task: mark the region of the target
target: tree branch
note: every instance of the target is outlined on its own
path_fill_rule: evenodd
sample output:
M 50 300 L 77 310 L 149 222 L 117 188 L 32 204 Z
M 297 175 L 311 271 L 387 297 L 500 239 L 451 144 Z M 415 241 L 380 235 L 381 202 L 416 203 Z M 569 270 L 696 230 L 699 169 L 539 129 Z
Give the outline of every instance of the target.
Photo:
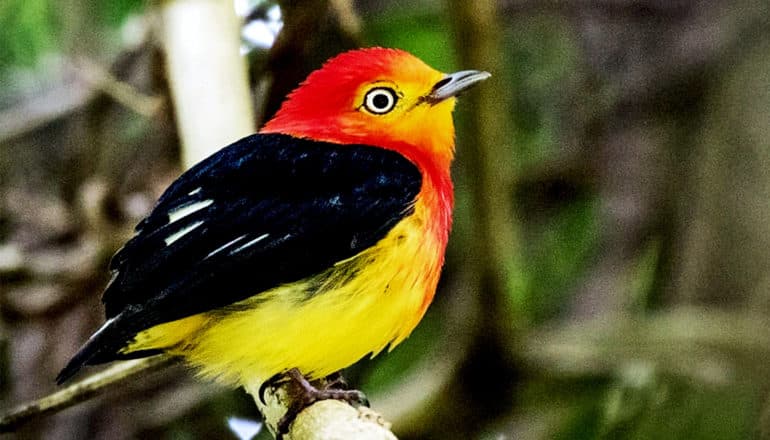
M 245 60 L 239 53 L 240 35 L 240 25 L 231 0 L 174 0 L 161 2 L 162 25 L 160 34 L 165 53 L 169 80 L 182 146 L 182 156 L 185 167 L 189 167 L 224 146 L 255 131 L 254 114 L 250 97 Z
M 319 401 L 305 408 L 296 416 L 287 433 L 282 436 L 278 434 L 278 425 L 294 403 L 296 394 L 291 391 L 292 381 L 275 388 L 267 388 L 264 394 L 265 404 L 259 397 L 260 383 L 250 384 L 244 387 L 248 393 L 253 396 L 255 402 L 263 415 L 265 424 L 276 437 L 285 440 L 327 440 L 345 438 L 364 438 L 370 440 L 395 440 L 396 436 L 390 431 L 390 423 L 386 422 L 382 416 L 367 407 L 354 407 L 347 403 L 336 400 L 325 400 Z
M 163 104 L 163 98 L 155 96 L 148 96 L 141 93 L 136 90 L 129 84 L 118 79 L 107 70 L 91 60 L 85 57 L 81 57 L 76 64 L 83 76 L 100 91 L 104 93 L 127 108 L 147 118 L 155 117 Z
M 0 432 L 12 432 L 25 423 L 43 416 L 57 412 L 101 394 L 108 389 L 117 387 L 136 378 L 164 368 L 176 362 L 175 358 L 161 355 L 147 358 L 117 363 L 98 373 L 89 376 L 41 399 L 21 405 L 0 416 Z
M 178 358 L 159 355 L 153 357 L 117 363 L 102 371 L 85 378 L 41 399 L 23 404 L 0 416 L 0 433 L 13 432 L 27 422 L 55 413 L 102 394 L 110 389 L 118 387 L 137 378 L 165 368 L 178 362 Z M 283 436 L 283 440 L 321 440 L 343 438 L 364 438 L 374 440 L 395 440 L 396 436 L 390 430 L 390 424 L 378 413 L 366 407 L 354 407 L 344 402 L 333 400 L 323 400 L 315 403 L 302 410 L 290 427 L 290 431 Z M 278 430 L 277 426 L 294 402 L 288 384 L 265 392 L 265 405 L 258 398 L 259 383 L 245 388 L 252 395 L 264 418 L 266 424 L 272 433 L 276 434 Z

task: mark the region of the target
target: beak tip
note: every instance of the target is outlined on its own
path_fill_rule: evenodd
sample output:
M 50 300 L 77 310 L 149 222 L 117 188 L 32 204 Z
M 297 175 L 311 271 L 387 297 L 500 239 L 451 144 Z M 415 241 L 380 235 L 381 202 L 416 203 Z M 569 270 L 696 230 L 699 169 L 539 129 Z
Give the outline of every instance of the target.
M 491 73 L 485 71 L 471 70 L 466 70 L 445 75 L 434 87 L 430 94 L 425 97 L 430 102 L 439 102 L 451 97 L 455 96 L 478 83 L 492 77 Z

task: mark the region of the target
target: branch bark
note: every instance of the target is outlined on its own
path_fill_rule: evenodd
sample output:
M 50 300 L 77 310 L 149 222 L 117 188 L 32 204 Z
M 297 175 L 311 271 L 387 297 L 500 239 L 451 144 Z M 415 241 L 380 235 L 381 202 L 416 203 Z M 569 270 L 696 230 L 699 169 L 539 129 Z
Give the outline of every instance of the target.
M 91 375 L 56 392 L 37 400 L 23 404 L 0 416 L 0 433 L 13 432 L 24 424 L 65 409 L 98 396 L 109 390 L 175 364 L 179 359 L 161 355 L 148 358 L 117 363 L 102 371 Z M 390 430 L 390 424 L 380 414 L 366 407 L 354 407 L 344 402 L 333 400 L 323 400 L 315 403 L 302 410 L 291 425 L 288 433 L 281 437 L 285 440 L 327 440 L 343 438 L 363 438 L 373 440 L 395 440 L 396 436 Z M 266 391 L 264 405 L 258 397 L 259 383 L 245 388 L 252 395 L 270 431 L 275 435 L 278 430 L 277 426 L 293 403 L 292 394 L 286 385 Z
M 247 67 L 239 51 L 239 34 L 240 26 L 231 0 L 174 0 L 161 3 L 161 39 L 165 51 L 169 81 L 182 145 L 182 157 L 185 167 L 189 167 L 226 145 L 255 131 L 253 111 L 247 77 Z
M 260 383 L 249 384 L 245 388 L 248 393 L 253 396 L 255 402 L 263 415 L 265 424 L 276 437 L 285 440 L 328 440 L 350 438 L 373 440 L 395 440 L 396 436 L 390 431 L 390 423 L 385 421 L 381 415 L 367 407 L 354 407 L 347 403 L 336 400 L 324 400 L 316 402 L 301 411 L 290 426 L 289 432 L 281 436 L 278 432 L 278 425 L 294 402 L 294 394 L 290 388 L 293 384 L 290 382 L 274 389 L 268 388 L 264 394 L 265 400 L 264 404 L 259 397 Z
M 57 412 L 97 396 L 109 389 L 120 386 L 136 378 L 164 368 L 174 363 L 176 359 L 161 355 L 148 358 L 117 363 L 102 371 L 89 376 L 41 399 L 21 405 L 0 416 L 0 433 L 14 431 L 23 424 L 43 416 Z

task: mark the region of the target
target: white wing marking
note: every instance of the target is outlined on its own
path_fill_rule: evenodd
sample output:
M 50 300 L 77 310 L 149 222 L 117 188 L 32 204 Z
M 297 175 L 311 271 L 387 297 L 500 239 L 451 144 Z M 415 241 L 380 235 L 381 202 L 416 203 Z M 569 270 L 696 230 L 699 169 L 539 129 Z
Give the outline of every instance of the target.
M 265 233 L 239 247 L 231 252 L 231 254 L 234 254 L 239 252 L 246 248 L 255 244 L 269 236 L 269 234 Z
M 189 215 L 200 210 L 205 208 L 209 206 L 213 203 L 213 200 L 209 199 L 176 208 L 168 212 L 169 223 L 172 223 Z
M 246 233 L 234 239 L 219 247 L 213 251 L 208 254 L 204 259 L 207 259 L 227 248 L 246 237 Z
M 184 236 L 204 223 L 204 221 L 200 220 L 174 233 L 169 236 L 164 240 L 167 246 L 170 245 Z
M 118 270 L 112 270 L 111 273 L 111 277 L 104 289 L 105 290 L 109 289 L 109 288 L 115 281 L 118 278 L 119 272 Z

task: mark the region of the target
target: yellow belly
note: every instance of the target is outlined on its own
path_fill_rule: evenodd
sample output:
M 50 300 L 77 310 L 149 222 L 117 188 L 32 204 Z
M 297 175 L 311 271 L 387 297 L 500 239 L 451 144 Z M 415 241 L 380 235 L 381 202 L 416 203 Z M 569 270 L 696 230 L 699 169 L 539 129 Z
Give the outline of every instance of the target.
M 140 333 L 126 351 L 163 347 L 170 353 L 183 356 L 205 376 L 224 382 L 240 384 L 262 381 L 291 368 L 297 368 L 304 374 L 313 377 L 322 377 L 346 367 L 367 355 L 375 355 L 388 346 L 392 348 L 408 336 L 420 320 L 435 290 L 443 257 L 444 245 L 426 233 L 425 211 L 418 203 L 413 214 L 398 224 L 375 246 L 347 260 L 340 262 L 326 272 L 300 282 L 275 288 L 228 307 L 157 326 Z

